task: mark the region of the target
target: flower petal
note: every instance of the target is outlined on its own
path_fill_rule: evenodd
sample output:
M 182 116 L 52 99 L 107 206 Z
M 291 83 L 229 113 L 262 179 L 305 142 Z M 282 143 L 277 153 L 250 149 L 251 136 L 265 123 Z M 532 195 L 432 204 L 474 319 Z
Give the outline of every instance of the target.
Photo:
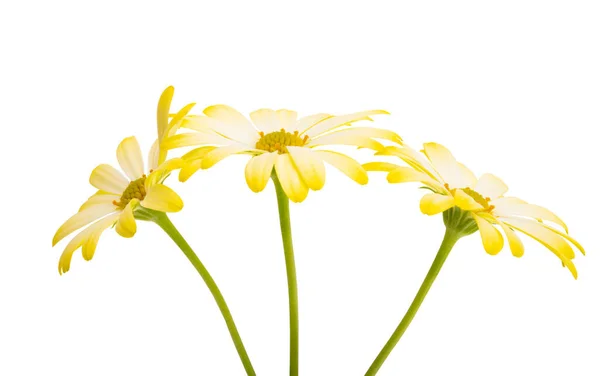
M 183 165 L 183 160 L 180 158 L 174 158 L 164 162 L 148 175 L 145 181 L 145 187 L 147 191 L 151 186 L 157 184 L 161 184 L 169 175 L 173 170 L 181 168 Z
M 233 154 L 245 152 L 251 150 L 247 145 L 238 144 L 231 145 L 220 147 L 213 150 L 206 154 L 202 161 L 202 168 L 205 169 L 209 168 L 225 158 Z
M 456 189 L 454 196 L 456 206 L 457 206 L 461 209 L 468 211 L 481 210 L 485 208 L 480 204 L 472 197 L 467 194 L 461 189 Z
M 277 175 L 277 177 L 284 191 L 290 200 L 297 203 L 302 202 L 307 197 L 308 191 L 308 187 L 301 177 L 293 163 L 290 154 L 282 154 L 277 156 L 275 163 L 275 168 Z
M 568 233 L 568 229 L 565 223 L 551 211 L 543 207 L 530 204 L 518 204 L 505 204 L 494 209 L 494 214 L 501 216 L 506 216 L 513 217 L 511 216 L 528 217 L 538 220 L 546 220 L 559 225 Z
M 325 183 L 325 166 L 322 159 L 310 149 L 305 147 L 298 147 L 288 146 L 287 149 L 297 170 L 302 178 L 309 188 L 316 191 L 321 189 Z
M 312 115 L 306 116 L 298 119 L 294 127 L 293 126 L 293 131 L 299 131 L 300 133 L 304 133 L 304 131 L 321 121 L 325 119 L 333 117 L 332 115 L 323 113 L 319 113 Z
M 499 230 L 495 228 L 492 224 L 485 219 L 476 214 L 472 214 L 478 226 L 484 248 L 487 253 L 491 255 L 495 255 L 499 253 L 502 249 L 504 245 L 504 240 Z
M 387 179 L 389 183 L 421 182 L 436 191 L 440 192 L 444 192 L 445 190 L 438 182 L 432 179 L 426 174 L 422 172 L 417 171 L 410 167 L 398 166 L 388 174 Z
M 331 151 L 321 150 L 315 150 L 314 153 L 316 154 L 326 162 L 339 170 L 353 180 L 362 185 L 368 184 L 368 175 L 365 169 L 355 160 L 343 154 Z
M 370 111 L 367 111 L 344 115 L 329 117 L 321 121 L 316 123 L 300 133 L 303 134 L 307 134 L 311 138 L 317 137 L 321 134 L 332 130 L 344 125 L 348 125 L 354 122 L 362 120 L 372 120 L 369 116 L 380 114 L 390 114 L 386 111 L 380 110 L 374 110 Z
M 448 149 L 441 145 L 436 143 L 424 143 L 424 152 L 437 172 L 438 172 L 444 181 L 452 188 L 462 188 L 471 187 L 474 183 L 473 179 L 474 175 L 465 167 L 460 165 Z
M 162 142 L 161 147 L 167 150 L 189 146 L 210 145 L 228 145 L 232 143 L 232 141 L 214 132 L 204 131 L 205 132 L 184 133 L 175 135 L 167 138 Z
M 297 112 L 283 109 L 275 111 L 271 109 L 260 109 L 251 113 L 250 117 L 258 129 L 266 134 L 284 129 L 289 132 L 294 130 L 297 118 Z
M 185 118 L 189 112 L 195 105 L 195 103 L 190 103 L 185 106 L 173 116 L 168 125 L 167 131 L 163 136 L 163 138 L 174 135 L 181 126 L 182 122 Z
M 402 166 L 400 166 L 392 163 L 384 162 L 370 162 L 362 165 L 365 170 L 368 171 L 389 172 L 390 172 Z
M 121 196 L 113 194 L 104 191 L 98 190 L 94 195 L 90 196 L 86 202 L 79 208 L 79 212 L 88 209 L 93 206 L 98 205 L 104 205 L 111 204 L 115 201 L 119 200 Z
M 123 237 L 130 238 L 134 236 L 137 230 L 136 221 L 133 212 L 134 207 L 139 204 L 139 200 L 133 198 L 125 207 L 121 212 L 115 228 L 116 232 Z
M 158 184 L 150 187 L 148 190 L 144 199 L 140 204 L 146 208 L 164 212 L 179 212 L 183 207 L 183 202 L 179 195 L 170 188 L 162 184 Z
M 429 215 L 433 215 L 441 213 L 455 205 L 454 198 L 449 195 L 445 195 L 434 193 L 429 193 L 422 197 L 420 204 L 420 209 L 423 214 Z
M 431 165 L 428 159 L 424 155 L 405 145 L 401 148 L 396 146 L 388 146 L 376 153 L 376 155 L 395 156 L 401 159 L 411 167 L 428 175 L 433 179 L 439 182 L 443 185 L 444 183 L 439 175 Z
M 120 195 L 122 194 L 129 184 L 129 181 L 117 170 L 111 166 L 106 164 L 101 164 L 92 171 L 89 181 L 91 185 L 100 190 L 101 190 Z
M 567 240 L 577 247 L 580 252 L 584 255 L 586 254 L 584 249 L 583 246 L 572 237 L 565 233 L 551 226 L 547 225 L 543 223 L 538 223 L 542 226 Z
M 322 136 L 315 140 L 311 140 L 307 145 L 308 147 L 312 147 L 328 145 L 346 145 L 355 146 L 361 148 L 367 148 L 378 151 L 383 149 L 384 147 L 381 143 L 366 136 L 350 132 L 351 129 L 331 133 L 323 136 Z
M 157 139 L 152 145 L 148 155 L 148 167 L 150 170 L 154 170 L 159 165 L 159 161 L 163 158 L 162 154 L 166 159 L 166 153 L 167 152 L 163 151 L 161 153 L 159 140 Z
M 185 161 L 181 169 L 180 170 L 178 178 L 180 182 L 185 182 L 194 174 L 199 170 L 202 168 L 202 161 L 201 159 L 197 159 L 195 160 Z
M 533 238 L 542 244 L 558 257 L 562 262 L 571 272 L 575 279 L 577 276 L 577 272 L 575 267 L 571 260 L 574 256 L 574 253 L 572 249 L 564 239 L 546 228 L 543 225 L 531 220 L 520 218 L 497 218 L 509 226 Z
M 385 139 L 402 145 L 402 139 L 399 135 L 392 131 L 383 129 L 366 127 L 352 127 L 332 132 L 328 134 L 341 134 L 339 133 L 350 134 L 361 137 L 370 138 Z M 317 140 L 325 136 L 320 135 L 312 139 Z
M 119 145 L 117 149 L 117 158 L 120 166 L 131 181 L 135 180 L 141 177 L 144 173 L 144 168 L 142 152 L 136 137 L 127 137 Z
M 185 154 L 181 157 L 184 161 L 188 161 L 200 159 L 204 157 L 207 153 L 215 149 L 217 147 L 213 146 L 201 146 L 203 147 L 196 148 Z
M 117 207 L 111 203 L 105 204 L 94 205 L 77 213 L 68 219 L 57 231 L 54 236 L 52 243 L 53 247 L 61 240 L 73 232 L 110 213 L 117 211 Z
M 521 257 L 524 253 L 524 247 L 522 242 L 516 233 L 509 226 L 505 225 L 502 221 L 498 220 L 496 223 L 500 225 L 505 233 L 508 240 L 511 252 L 515 257 Z
M 495 199 L 501 196 L 507 192 L 508 188 L 506 184 L 500 179 L 494 175 L 487 173 L 481 176 L 478 180 L 473 189 L 483 196 L 491 199 Z
M 174 92 L 174 87 L 169 85 L 163 92 L 160 96 L 157 108 L 157 123 L 158 139 L 162 140 L 166 134 L 168 126 L 169 121 L 169 112 L 172 99 Z
M 245 170 L 245 176 L 248 187 L 254 192 L 260 192 L 265 188 L 271 175 L 278 153 L 274 152 L 272 153 L 264 153 L 250 159 L 246 165 Z
M 231 107 L 224 105 L 215 105 L 206 108 L 203 112 L 210 118 L 217 120 L 216 122 L 210 121 L 207 125 L 216 132 L 226 137 L 236 141 L 249 144 L 255 143 L 259 140 L 258 131 L 250 122 L 246 117 Z M 200 122 L 205 120 L 199 119 Z

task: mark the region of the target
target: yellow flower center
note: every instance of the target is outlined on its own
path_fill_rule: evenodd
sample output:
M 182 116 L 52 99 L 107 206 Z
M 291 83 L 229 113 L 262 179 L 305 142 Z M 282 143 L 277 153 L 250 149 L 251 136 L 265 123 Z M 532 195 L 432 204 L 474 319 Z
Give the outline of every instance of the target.
M 145 184 L 146 176 L 147 175 L 143 175 L 142 177 L 136 180 L 130 182 L 117 203 L 116 199 L 113 203 L 115 205 L 123 210 L 132 199 L 137 199 L 141 201 L 145 198 L 146 194 Z
M 490 212 L 496 207 L 493 205 L 489 205 L 490 198 L 482 196 L 481 194 L 472 189 L 468 187 L 464 187 L 466 188 L 462 188 L 462 191 L 472 198 L 484 208 L 484 211 Z M 449 184 L 445 184 L 445 187 L 450 190 L 453 195 L 455 194 L 456 189 L 452 189 L 451 191 L 448 185 Z
M 309 137 L 306 134 L 303 138 L 299 136 L 298 130 L 293 133 L 287 132 L 282 128 L 280 131 L 272 132 L 265 135 L 263 131 L 259 133 L 261 137 L 256 144 L 257 149 L 273 152 L 277 151 L 279 154 L 288 153 L 287 146 L 304 146 L 307 142 Z

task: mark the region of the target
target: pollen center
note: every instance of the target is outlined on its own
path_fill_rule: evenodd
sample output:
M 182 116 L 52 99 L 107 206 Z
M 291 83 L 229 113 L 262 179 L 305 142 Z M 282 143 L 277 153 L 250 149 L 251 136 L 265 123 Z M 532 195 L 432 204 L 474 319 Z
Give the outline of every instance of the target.
M 472 198 L 478 203 L 483 206 L 485 211 L 490 211 L 494 209 L 494 205 L 489 205 L 489 200 L 491 199 L 483 197 L 480 193 L 479 193 L 467 187 L 462 189 L 463 191 L 464 192 Z
M 291 133 L 282 129 L 280 131 L 272 132 L 265 135 L 263 131 L 259 133 L 261 137 L 256 144 L 257 149 L 273 152 L 277 151 L 279 154 L 288 153 L 287 146 L 304 146 L 308 140 L 308 136 L 300 137 L 298 131 Z
M 129 184 L 118 201 L 113 201 L 113 204 L 117 206 L 123 210 L 129 202 L 133 199 L 137 199 L 141 201 L 145 198 L 146 194 L 145 183 L 146 177 L 144 174 L 142 177 L 136 180 L 130 182 Z

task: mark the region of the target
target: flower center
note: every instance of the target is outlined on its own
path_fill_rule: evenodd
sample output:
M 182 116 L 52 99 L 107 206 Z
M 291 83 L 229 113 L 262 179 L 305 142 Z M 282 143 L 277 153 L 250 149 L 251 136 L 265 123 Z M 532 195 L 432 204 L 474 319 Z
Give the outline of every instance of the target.
M 462 188 L 462 191 L 472 198 L 485 209 L 482 210 L 489 212 L 490 212 L 495 208 L 494 205 L 489 205 L 490 198 L 482 196 L 481 194 L 472 189 L 468 187 L 464 187 L 466 188 Z M 454 196 L 455 190 L 456 189 L 452 189 L 451 191 Z M 445 187 L 450 190 L 448 184 L 445 184 Z
M 299 136 L 298 130 L 293 133 L 287 132 L 282 128 L 280 131 L 272 132 L 265 135 L 263 131 L 259 133 L 261 137 L 256 144 L 257 149 L 273 152 L 277 151 L 279 154 L 288 153 L 287 146 L 301 146 L 305 145 L 309 138 L 306 134 L 303 138 Z
M 132 199 L 137 199 L 141 201 L 145 198 L 146 194 L 145 184 L 146 176 L 147 175 L 143 175 L 142 177 L 136 180 L 130 182 L 117 203 L 116 199 L 113 203 L 115 205 L 123 210 Z

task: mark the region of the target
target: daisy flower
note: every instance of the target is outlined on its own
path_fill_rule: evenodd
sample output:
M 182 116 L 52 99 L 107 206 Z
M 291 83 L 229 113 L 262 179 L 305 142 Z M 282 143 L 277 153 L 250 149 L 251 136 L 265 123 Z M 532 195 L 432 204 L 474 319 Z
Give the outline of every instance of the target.
M 170 149 L 188 146 L 201 146 L 183 156 L 185 163 L 179 175 L 180 181 L 185 181 L 200 168 L 209 168 L 230 155 L 237 154 L 250 154 L 251 158 L 246 166 L 245 175 L 248 186 L 253 192 L 259 192 L 264 189 L 274 169 L 286 195 L 294 202 L 301 202 L 307 197 L 309 190 L 320 190 L 325 184 L 325 162 L 335 167 L 359 184 L 366 184 L 368 180 L 367 173 L 361 165 L 349 156 L 337 152 L 321 149 L 321 147 L 332 145 L 347 145 L 378 150 L 384 147 L 377 139 L 385 139 L 401 144 L 401 138 L 392 131 L 368 127 L 347 127 L 360 120 L 371 120 L 371 116 L 388 112 L 380 110 L 368 111 L 339 116 L 334 116 L 327 114 L 317 114 L 300 118 L 295 111 L 285 110 L 260 109 L 249 114 L 251 121 L 234 109 L 225 105 L 215 105 L 204 109 L 203 115 L 186 117 L 180 127 L 192 129 L 196 132 L 178 134 L 166 139 L 162 145 L 165 149 Z
M 183 203 L 180 197 L 170 188 L 162 184 L 169 172 L 180 165 L 180 160 L 171 160 L 145 175 L 142 155 L 139 144 L 135 137 L 127 137 L 117 147 L 117 158 L 120 166 L 126 176 L 113 167 L 107 164 L 101 164 L 92 171 L 89 181 L 98 191 L 87 200 L 80 208 L 78 212 L 67 220 L 57 231 L 52 242 L 53 246 L 70 234 L 84 227 L 88 226 L 76 235 L 67 245 L 59 261 L 59 273 L 63 273 L 69 270 L 73 252 L 82 247 L 82 254 L 85 260 L 91 260 L 94 255 L 100 235 L 109 227 L 114 226 L 118 234 L 127 238 L 134 236 L 137 229 L 134 213 L 139 206 L 150 209 L 163 212 L 176 212 L 182 209 Z
M 408 327 L 422 303 L 451 250 L 460 238 L 479 231 L 484 248 L 487 253 L 494 255 L 500 252 L 504 246 L 504 232 L 513 256 L 521 257 L 525 251 L 517 232 L 525 234 L 536 240 L 554 253 L 577 279 L 577 272 L 572 260 L 575 256 L 571 243 L 584 254 L 584 249 L 576 240 L 569 235 L 566 224 L 555 214 L 546 208 L 528 203 L 515 197 L 504 197 L 509 188 L 501 179 L 491 174 L 484 174 L 478 178 L 464 165 L 458 162 L 447 148 L 437 143 L 425 143 L 421 154 L 407 146 L 399 147 L 391 146 L 379 151 L 377 155 L 394 156 L 404 161 L 408 166 L 402 166 L 386 162 L 373 162 L 363 165 L 366 170 L 388 172 L 387 179 L 390 183 L 419 182 L 432 192 L 423 196 L 420 202 L 420 209 L 424 214 L 431 215 L 442 213 L 446 227 L 446 233 L 436 257 L 415 298 L 401 321 L 364 376 L 372 376 L 376 374 Z

